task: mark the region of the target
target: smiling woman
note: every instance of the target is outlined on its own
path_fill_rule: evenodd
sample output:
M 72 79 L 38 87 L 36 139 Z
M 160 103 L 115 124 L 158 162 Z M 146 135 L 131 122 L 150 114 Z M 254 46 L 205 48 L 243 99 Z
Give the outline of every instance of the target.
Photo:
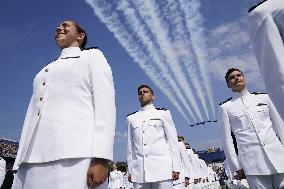
M 55 39 L 57 44 L 61 49 L 69 47 L 77 47 L 84 48 L 87 42 L 87 35 L 84 29 L 75 22 L 73 21 L 63 21 L 57 28 L 55 34 Z
M 33 92 L 26 116 L 23 128 L 18 152 L 15 163 L 14 169 L 18 171 L 14 180 L 13 189 L 20 189 L 24 188 L 33 189 L 55 189 L 68 188 L 85 189 L 100 185 L 101 188 L 107 188 L 106 177 L 107 179 L 107 162 L 113 158 L 113 145 L 115 126 L 115 93 L 111 70 L 103 54 L 97 49 L 89 49 L 81 50 L 85 47 L 87 40 L 87 35 L 83 28 L 73 21 L 63 21 L 58 26 L 55 33 L 55 41 L 61 50 L 61 54 L 59 58 L 46 66 L 38 73 L 34 80 L 33 87 Z

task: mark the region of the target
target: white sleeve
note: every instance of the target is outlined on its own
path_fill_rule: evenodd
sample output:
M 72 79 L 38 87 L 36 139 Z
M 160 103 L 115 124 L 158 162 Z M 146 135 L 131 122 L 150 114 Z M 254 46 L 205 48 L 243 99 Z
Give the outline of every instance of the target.
M 256 57 L 260 72 L 261 72 L 263 77 L 265 86 L 269 95 L 274 103 L 282 119 L 284 119 L 284 97 L 283 99 L 284 91 L 284 58 L 283 35 L 283 15 L 284 5 L 282 0 L 273 0 L 265 2 L 266 6 L 263 4 L 251 11 L 248 18 L 248 22 L 249 34 L 253 49 Z
M 183 142 L 179 142 L 181 152 L 182 164 L 184 166 L 182 166 L 184 170 L 184 176 L 188 178 L 190 178 L 190 162 L 188 154 L 187 154 L 185 146 Z
M 274 129 L 278 137 L 279 137 L 282 144 L 283 146 L 284 144 L 284 123 L 278 112 L 275 107 L 273 102 L 270 99 L 268 95 L 267 96 L 269 108 L 270 118 L 272 122 L 272 126 Z
M 1 187 L 3 182 L 5 178 L 6 170 L 6 161 L 2 158 L 0 156 L 0 187 Z
M 92 156 L 94 157 L 107 159 L 112 160 L 113 158 L 113 147 L 115 131 L 116 112 L 115 101 L 115 93 L 113 80 L 112 73 L 111 69 L 101 51 L 91 49 L 90 52 L 91 59 L 89 63 L 90 75 L 91 80 L 93 97 L 94 109 L 94 130 Z
M 16 158 L 13 166 L 13 170 L 18 170 L 19 166 L 19 159 L 21 156 L 21 154 L 24 143 L 28 130 L 33 112 L 33 96 L 32 96 L 29 103 L 27 111 L 24 122 L 23 127 L 21 134 L 20 142 Z
M 134 136 L 131 136 L 131 131 L 130 124 L 131 124 L 129 120 L 127 119 L 128 128 L 127 131 L 127 160 L 128 170 L 128 174 L 131 175 L 132 173 L 132 152 L 133 154 L 132 149 L 132 137 Z
M 166 110 L 166 113 L 164 121 L 164 128 L 166 136 L 167 137 L 171 152 L 172 158 L 173 171 L 176 172 L 180 172 L 181 164 L 181 159 L 179 147 L 177 136 L 177 134 L 175 126 L 173 122 L 171 114 L 169 110 Z
M 222 107 L 221 106 L 220 110 L 218 122 L 220 127 L 221 134 L 221 138 L 223 145 L 224 151 L 230 168 L 232 172 L 234 172 L 242 169 L 239 163 L 237 154 L 236 154 L 234 146 L 233 141 L 231 134 L 231 127 L 227 111 Z

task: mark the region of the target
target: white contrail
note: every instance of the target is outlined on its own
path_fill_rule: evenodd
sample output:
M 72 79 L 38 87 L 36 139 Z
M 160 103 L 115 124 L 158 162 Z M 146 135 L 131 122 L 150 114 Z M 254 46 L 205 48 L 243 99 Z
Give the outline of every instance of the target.
M 208 72 L 206 67 L 208 66 L 209 61 L 207 51 L 206 42 L 206 38 L 204 34 L 203 22 L 203 18 L 199 11 L 200 5 L 200 0 L 179 0 L 181 9 L 183 12 L 185 16 L 186 27 L 187 27 L 191 35 L 191 39 L 194 51 L 195 51 L 196 57 L 199 64 L 200 74 L 205 86 L 206 91 L 204 92 L 208 95 L 209 103 L 210 104 L 213 116 L 214 118 L 216 115 L 214 105 L 213 95 L 209 76 L 209 72 Z
M 172 92 L 166 84 L 166 82 L 159 76 L 159 72 L 153 67 L 151 60 L 143 51 L 132 37 L 130 33 L 125 29 L 124 23 L 121 22 L 119 17 L 112 9 L 111 5 L 107 3 L 103 0 L 85 0 L 93 9 L 95 13 L 103 23 L 107 26 L 110 31 L 114 33 L 115 36 L 122 45 L 134 60 L 135 62 L 139 63 L 140 66 L 150 78 L 161 90 L 168 98 L 171 102 L 178 110 L 188 123 L 190 123 L 188 118 L 178 102 Z M 196 121 L 194 117 L 192 118 Z
M 196 93 L 198 98 L 199 98 L 207 118 L 208 120 L 209 118 L 209 113 L 206 102 L 204 90 L 202 87 L 204 85 L 200 81 L 198 73 L 196 69 L 197 65 L 195 64 L 194 63 L 194 59 L 195 61 L 193 54 L 190 52 L 192 48 L 190 45 L 191 44 L 189 32 L 188 32 L 186 27 L 184 23 L 183 16 L 180 11 L 179 4 L 175 1 L 177 0 L 160 0 L 159 2 L 163 5 L 161 8 L 163 13 L 163 17 L 167 18 L 168 21 L 171 22 L 171 33 L 172 39 L 173 37 L 171 44 L 175 44 L 177 41 L 179 46 L 181 45 L 183 46 L 178 48 L 181 49 L 186 49 L 187 53 L 181 53 L 175 52 L 179 58 L 179 62 L 183 65 L 192 84 L 195 92 Z
M 137 35 L 137 36 L 141 41 L 142 45 L 147 48 L 149 53 L 150 52 L 153 56 L 153 63 L 161 70 L 160 74 L 165 75 L 166 80 L 168 81 L 173 90 L 176 94 L 178 98 L 186 108 L 192 117 L 194 117 L 192 110 L 189 106 L 188 102 L 187 102 L 185 97 L 181 92 L 177 86 L 177 85 L 176 81 L 172 78 L 172 75 L 167 68 L 166 60 L 163 58 L 163 52 L 160 52 L 159 47 L 158 45 L 154 46 L 153 44 L 153 40 L 150 35 L 146 30 L 148 29 L 143 26 L 146 25 L 141 22 L 144 20 L 139 19 L 137 14 L 134 12 L 136 12 L 126 0 L 121 0 L 118 4 L 117 9 L 121 11 L 123 11 L 123 13 L 128 24 L 129 24 L 129 28 L 133 29 L 133 30 L 132 34 Z
M 189 85 L 179 63 L 171 46 L 169 39 L 168 31 L 169 29 L 167 23 L 164 22 L 160 17 L 160 11 L 156 4 L 152 1 L 147 1 L 149 0 L 143 1 L 144 0 L 140 1 L 133 1 L 133 2 L 137 7 L 137 9 L 141 17 L 148 18 L 144 20 L 147 25 L 152 32 L 156 39 L 159 45 L 167 60 L 167 62 L 171 69 L 175 78 L 178 83 L 180 88 L 184 89 L 184 93 L 187 97 L 187 101 L 188 99 L 191 103 L 191 105 L 196 114 L 200 121 L 201 119 L 202 121 L 202 116 L 198 105 L 197 104 L 195 97 L 193 95 Z

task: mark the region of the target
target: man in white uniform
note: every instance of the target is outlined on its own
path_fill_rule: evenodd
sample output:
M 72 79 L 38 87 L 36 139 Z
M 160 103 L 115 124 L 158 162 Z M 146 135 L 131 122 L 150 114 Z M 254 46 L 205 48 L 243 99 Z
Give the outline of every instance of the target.
M 189 187 L 187 188 L 196 188 L 196 189 L 201 187 L 199 183 L 200 173 L 199 165 L 197 157 L 198 156 L 194 154 L 194 151 L 193 151 L 188 143 L 185 144 L 187 152 L 187 153 L 189 157 L 191 168 L 189 184 Z
M 134 182 L 134 189 L 172 189 L 173 185 L 172 180 L 178 180 L 181 166 L 181 160 L 176 130 L 169 110 L 162 108 L 156 108 L 153 106 L 154 94 L 152 89 L 146 85 L 142 85 L 138 87 L 138 95 L 141 106 L 140 111 L 127 115 L 128 129 L 128 150 L 127 157 L 129 176 L 129 181 Z
M 269 95 L 271 99 L 275 105 L 279 113 L 283 120 L 284 120 L 284 55 L 284 48 L 283 44 L 284 34 L 284 5 L 283 0 L 269 0 L 265 1 L 257 6 L 252 7 L 249 11 L 248 23 L 249 27 L 249 33 L 252 44 L 258 64 L 264 80 L 265 86 Z
M 113 147 L 115 128 L 115 93 L 111 69 L 106 60 L 102 52 L 97 49 L 83 49 L 87 41 L 87 35 L 83 28 L 79 26 L 76 22 L 67 20 L 60 23 L 56 29 L 55 34 L 55 40 L 61 51 L 59 58 L 46 66 L 38 73 L 34 80 L 33 87 L 33 92 L 24 123 L 17 155 L 14 166 L 14 170 L 18 170 L 13 183 L 13 189 L 56 189 L 69 188 L 84 189 L 96 187 L 100 187 L 107 188 L 107 162 L 113 158 Z
M 173 182 L 174 187 L 172 188 L 177 189 L 183 189 L 189 185 L 190 172 L 191 168 L 190 166 L 189 156 L 188 156 L 184 142 L 184 137 L 182 136 L 178 136 L 178 140 L 180 152 L 181 160 L 181 171 L 179 177 L 179 179 Z
M 232 99 L 220 104 L 220 110 L 219 123 L 226 157 L 231 171 L 236 173 L 235 177 L 239 180 L 246 176 L 251 189 L 265 189 L 280 188 L 284 187 L 284 150 L 283 143 L 284 139 L 283 122 L 273 104 L 267 94 L 252 94 L 247 91 L 246 86 L 246 82 L 243 74 L 239 69 L 231 68 L 226 74 L 225 78 L 228 86 L 233 92 L 233 97 Z M 232 138 L 231 132 L 235 135 L 238 151 L 238 156 L 235 150 Z

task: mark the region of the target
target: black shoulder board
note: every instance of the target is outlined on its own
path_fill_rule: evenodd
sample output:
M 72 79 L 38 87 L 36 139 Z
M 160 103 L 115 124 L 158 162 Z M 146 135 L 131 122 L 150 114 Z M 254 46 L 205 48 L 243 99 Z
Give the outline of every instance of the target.
M 168 109 L 164 108 L 154 108 L 158 110 L 162 110 L 166 111 Z
M 127 117 L 138 112 L 139 111 L 134 111 L 136 112 L 133 112 L 129 114 L 127 114 Z
M 218 104 L 220 105 L 224 104 L 232 99 L 232 97 L 229 98 L 224 101 Z
M 267 1 L 268 0 L 264 0 L 255 5 L 250 8 L 249 7 L 248 13 L 252 11 L 257 7 L 263 3 Z
M 257 95 L 262 94 L 266 94 L 268 93 L 260 92 L 252 92 L 251 94 Z
M 80 58 L 80 56 L 74 56 L 72 57 L 65 57 L 60 59 L 69 59 Z
M 89 48 L 84 48 L 81 50 L 87 50 L 94 49 L 98 49 L 98 47 L 87 47 Z

